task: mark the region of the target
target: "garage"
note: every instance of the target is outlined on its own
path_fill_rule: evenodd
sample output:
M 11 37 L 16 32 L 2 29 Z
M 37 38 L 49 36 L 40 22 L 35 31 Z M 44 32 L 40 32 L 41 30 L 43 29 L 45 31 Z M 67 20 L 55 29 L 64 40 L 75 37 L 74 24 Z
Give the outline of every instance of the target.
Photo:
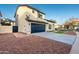
M 41 32 L 45 32 L 45 24 L 43 24 L 31 23 L 31 33 Z

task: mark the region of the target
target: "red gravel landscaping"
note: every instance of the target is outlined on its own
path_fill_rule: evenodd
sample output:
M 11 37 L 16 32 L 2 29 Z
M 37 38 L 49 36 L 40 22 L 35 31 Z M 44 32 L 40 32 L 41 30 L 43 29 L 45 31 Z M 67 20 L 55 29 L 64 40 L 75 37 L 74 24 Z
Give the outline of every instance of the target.
M 65 54 L 70 52 L 72 46 L 67 44 L 52 40 L 46 38 L 38 37 L 40 36 L 29 35 L 28 37 L 28 35 L 21 37 L 16 36 L 12 33 L 7 33 L 9 34 L 0 34 L 0 53 L 6 53 L 10 54 L 8 53 L 13 54 Z M 21 34 L 24 35 L 26 34 Z M 18 34 L 19 36 L 19 33 Z
M 76 32 L 70 31 L 65 31 L 64 34 L 75 35 L 76 35 Z

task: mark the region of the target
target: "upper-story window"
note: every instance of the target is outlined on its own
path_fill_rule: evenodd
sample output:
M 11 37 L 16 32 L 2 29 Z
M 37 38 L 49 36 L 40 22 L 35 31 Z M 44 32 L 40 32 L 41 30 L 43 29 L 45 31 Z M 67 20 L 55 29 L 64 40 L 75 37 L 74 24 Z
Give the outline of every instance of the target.
M 38 13 L 38 18 L 42 18 L 42 14 Z
M 30 15 L 26 15 L 26 16 L 25 20 L 29 20 Z
M 35 13 L 34 9 L 33 11 L 32 9 L 32 13 Z

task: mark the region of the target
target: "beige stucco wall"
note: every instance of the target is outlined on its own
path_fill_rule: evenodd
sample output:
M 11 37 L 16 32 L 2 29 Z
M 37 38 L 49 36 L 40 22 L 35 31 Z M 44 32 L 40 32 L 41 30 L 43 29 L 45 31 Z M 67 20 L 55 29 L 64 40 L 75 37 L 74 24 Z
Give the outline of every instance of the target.
M 12 26 L 0 26 L 0 33 L 12 33 Z
M 18 30 L 19 32 L 23 32 L 29 34 L 31 33 L 31 23 L 27 21 L 26 17 L 27 18 L 26 14 L 27 15 L 30 17 L 30 19 L 35 20 L 45 20 L 43 19 L 38 19 L 38 12 L 34 10 L 34 13 L 32 13 L 32 9 L 25 6 L 22 6 L 18 8 L 16 14 L 16 23 L 17 25 L 15 26 L 18 26 Z M 44 19 L 44 17 L 45 17 L 42 13 Z M 18 14 L 18 19 L 17 17 Z M 29 15 L 30 15 L 31 16 L 29 16 Z
M 21 16 L 22 15 L 26 12 L 29 12 L 33 17 L 38 18 L 38 12 L 37 11 L 26 6 L 20 6 L 17 11 L 17 14 Z M 42 13 L 43 17 L 44 19 L 45 17 L 44 13 L 43 15 Z M 34 10 L 34 13 L 32 13 L 32 10 Z
M 48 24 L 46 24 L 46 31 L 51 31 L 55 30 L 54 23 L 48 22 Z M 49 29 L 49 25 L 51 25 L 51 29 Z
M 24 14 L 18 14 L 18 19 L 16 19 L 16 22 L 19 22 L 17 23 L 18 27 L 18 32 L 21 32 L 29 34 L 31 33 L 31 29 L 30 26 L 31 28 L 30 21 L 29 23 L 26 19 L 25 21 L 26 15 L 26 13 L 22 13 Z M 19 12 L 18 11 L 18 13 L 19 13 Z

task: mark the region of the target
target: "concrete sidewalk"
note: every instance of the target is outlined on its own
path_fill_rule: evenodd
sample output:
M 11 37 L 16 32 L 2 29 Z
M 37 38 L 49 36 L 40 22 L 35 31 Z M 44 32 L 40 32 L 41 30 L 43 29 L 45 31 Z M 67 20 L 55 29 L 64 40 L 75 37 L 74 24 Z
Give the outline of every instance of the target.
M 58 42 L 63 42 L 68 44 L 73 45 L 74 42 L 76 38 L 76 36 L 72 35 L 60 34 L 55 33 L 51 32 L 42 32 L 38 33 L 34 33 L 31 35 L 34 35 L 47 38 L 53 40 L 60 41 Z
M 77 32 L 77 36 L 76 41 L 75 41 L 73 46 L 72 47 L 71 52 L 70 50 L 70 54 L 79 54 L 79 32 Z

